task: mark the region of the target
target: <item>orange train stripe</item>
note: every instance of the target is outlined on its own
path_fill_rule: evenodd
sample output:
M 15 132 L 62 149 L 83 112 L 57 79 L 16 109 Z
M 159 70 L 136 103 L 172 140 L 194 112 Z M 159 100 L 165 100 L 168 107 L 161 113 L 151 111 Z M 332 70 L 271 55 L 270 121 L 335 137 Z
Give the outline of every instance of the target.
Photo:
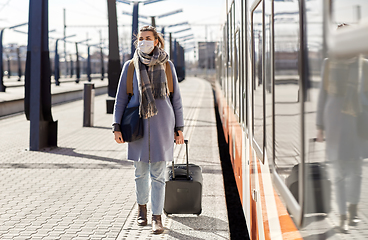
M 265 239 L 271 239 L 270 236 L 270 231 L 268 217 L 265 199 L 265 195 L 263 185 L 263 181 L 261 167 L 259 162 L 257 158 L 258 173 L 258 177 L 260 188 L 260 198 L 262 209 L 263 224 L 264 228 L 264 233 Z
M 249 197 L 250 201 L 250 227 L 249 231 L 250 237 L 252 240 L 258 239 L 258 232 L 257 221 L 256 204 L 252 197 L 252 189 L 254 189 L 254 168 L 252 152 L 250 150 L 249 156 L 250 154 L 249 167 L 250 165 L 250 170 L 249 175 L 250 173 L 250 183 L 249 181 L 250 187 Z
M 276 192 L 274 191 L 275 200 L 279 218 L 281 230 L 283 238 L 284 239 L 290 240 L 299 239 L 303 239 L 290 216 L 285 208 Z
M 235 130 L 236 136 L 235 135 L 236 142 L 234 143 L 235 145 L 235 152 L 237 169 L 236 170 L 238 176 L 237 179 L 237 185 L 239 186 L 239 190 L 240 198 L 243 205 L 244 200 L 243 199 L 243 182 L 242 180 L 244 176 L 243 174 L 242 165 L 244 164 L 242 161 L 242 144 L 243 146 L 242 137 L 242 129 L 240 124 L 238 122 L 235 126 Z
M 243 196 L 242 175 L 243 177 L 242 168 L 242 152 L 241 154 L 242 148 L 241 150 L 242 142 L 242 131 L 241 126 L 237 121 L 234 114 L 229 115 L 230 122 L 229 137 L 229 151 L 231 158 L 231 163 L 232 161 L 234 175 L 241 202 L 243 205 Z M 230 149 L 235 149 L 235 152 L 234 152 Z

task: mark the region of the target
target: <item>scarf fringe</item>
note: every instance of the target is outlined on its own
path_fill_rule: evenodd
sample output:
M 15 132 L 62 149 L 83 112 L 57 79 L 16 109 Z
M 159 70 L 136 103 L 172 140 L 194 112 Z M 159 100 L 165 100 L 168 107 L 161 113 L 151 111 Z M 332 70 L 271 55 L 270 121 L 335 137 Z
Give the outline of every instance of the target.
M 150 105 L 150 104 L 148 105 L 146 110 L 148 110 L 143 114 L 143 118 L 146 119 L 147 119 L 154 116 L 158 114 L 158 111 L 155 105 Z M 142 118 L 142 115 L 141 116 Z

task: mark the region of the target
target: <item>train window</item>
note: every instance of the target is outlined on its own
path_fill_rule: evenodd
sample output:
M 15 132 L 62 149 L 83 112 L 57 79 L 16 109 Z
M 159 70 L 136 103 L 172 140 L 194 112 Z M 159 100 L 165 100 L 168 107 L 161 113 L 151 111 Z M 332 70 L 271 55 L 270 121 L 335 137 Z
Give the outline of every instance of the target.
M 263 112 L 264 104 L 264 70 L 263 59 L 264 55 L 263 42 L 263 2 L 261 2 L 254 11 L 252 16 L 253 28 L 252 37 L 253 41 L 252 43 L 253 65 L 252 77 L 253 93 L 253 127 L 255 144 L 255 148 L 262 157 L 261 159 L 263 160 L 264 133 L 264 110 Z
M 247 14 L 246 5 L 244 1 L 241 1 L 241 35 L 239 44 L 241 47 L 241 57 L 240 55 L 241 63 L 241 83 L 242 87 L 241 98 L 241 121 L 246 124 L 244 124 L 245 129 L 247 129 L 248 125 L 247 112 L 247 96 L 248 98 L 247 89 L 247 72 L 248 74 L 247 67 L 247 31 L 245 31 L 247 24 Z
M 289 10 L 285 11 L 281 3 L 275 4 L 274 11 L 275 19 L 274 28 L 274 34 L 275 84 L 275 155 L 275 164 L 280 174 L 284 172 L 287 176 L 292 167 L 300 162 L 300 141 L 301 137 L 300 118 L 300 106 L 298 97 L 299 91 L 298 57 L 299 51 L 299 35 L 298 7 L 297 3 L 293 4 L 289 4 Z
M 242 31 L 241 27 L 242 21 L 242 7 L 241 0 L 236 0 L 234 1 L 235 7 L 236 9 L 234 19 L 235 17 L 234 23 L 235 21 L 235 46 L 236 50 L 235 55 L 236 59 L 235 84 L 236 91 L 235 106 L 235 112 L 237 119 L 239 123 L 242 123 L 242 119 L 241 115 L 242 109 L 242 84 L 241 80 L 243 79 L 242 72 L 243 72 L 242 67 L 242 54 L 241 37 Z
M 222 63 L 223 71 L 222 69 L 223 77 L 223 81 L 222 79 L 223 84 L 222 86 L 222 90 L 224 94 L 225 100 L 227 96 L 227 88 L 226 90 L 227 82 L 227 76 L 228 52 L 227 32 L 227 21 L 224 25 L 223 32 L 223 44 L 222 49 L 223 47 L 222 58 Z
M 235 96 L 234 103 L 234 107 L 235 113 L 239 121 L 239 99 L 240 95 L 239 72 L 239 31 L 237 31 L 235 35 L 235 42 L 234 47 L 235 45 L 234 54 L 234 78 L 235 84 L 234 89 Z
M 301 163 L 301 140 L 302 136 L 301 121 L 301 105 L 299 97 L 299 85 L 300 77 L 298 69 L 298 57 L 300 53 L 299 22 L 299 9 L 298 2 L 280 2 L 278 1 L 274 3 L 274 98 L 274 130 L 275 134 L 274 139 L 274 159 L 275 169 L 282 182 L 289 188 L 293 181 L 297 181 L 298 177 L 293 179 L 293 167 Z M 294 196 L 296 200 L 298 196 Z
M 237 50 L 235 40 L 235 23 L 236 25 L 235 18 L 235 3 L 232 4 L 231 13 L 231 37 L 232 53 L 231 58 L 232 56 L 232 60 L 231 85 L 232 99 L 231 97 L 233 112 L 234 114 L 236 111 L 236 99 L 237 95 L 236 88 L 236 84 L 237 64 Z
M 227 54 L 226 57 L 227 65 L 231 64 L 230 63 L 230 44 L 228 40 L 229 39 L 230 29 L 230 13 L 227 14 L 226 29 L 225 35 L 226 49 Z
M 228 106 L 230 107 L 232 106 L 234 90 L 233 92 L 233 51 L 234 53 L 233 46 L 233 40 L 232 42 L 233 36 L 233 8 L 231 8 L 231 9 L 228 16 L 228 24 L 229 22 L 228 29 L 228 38 L 229 50 L 228 69 L 227 75 L 228 83 Z

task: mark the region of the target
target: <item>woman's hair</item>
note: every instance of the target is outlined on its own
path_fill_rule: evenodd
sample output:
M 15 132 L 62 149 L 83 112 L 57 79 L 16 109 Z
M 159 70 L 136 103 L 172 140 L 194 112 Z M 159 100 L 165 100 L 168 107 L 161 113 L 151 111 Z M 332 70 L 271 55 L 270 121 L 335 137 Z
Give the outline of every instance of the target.
M 158 47 L 162 49 L 164 49 L 164 42 L 165 44 L 164 38 L 163 38 L 161 33 L 158 33 L 155 27 L 146 25 L 148 26 L 143 26 L 139 31 L 138 35 L 136 36 L 135 37 L 134 45 L 137 47 L 139 39 L 141 32 L 149 31 L 153 33 L 155 39 L 158 39 Z

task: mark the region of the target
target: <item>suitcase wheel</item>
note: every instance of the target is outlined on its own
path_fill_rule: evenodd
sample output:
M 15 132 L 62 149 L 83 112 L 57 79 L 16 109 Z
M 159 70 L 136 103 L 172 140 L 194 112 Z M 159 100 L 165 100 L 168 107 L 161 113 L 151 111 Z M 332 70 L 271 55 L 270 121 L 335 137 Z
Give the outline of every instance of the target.
M 202 209 L 197 213 L 195 215 L 199 216 L 201 214 L 202 210 Z

